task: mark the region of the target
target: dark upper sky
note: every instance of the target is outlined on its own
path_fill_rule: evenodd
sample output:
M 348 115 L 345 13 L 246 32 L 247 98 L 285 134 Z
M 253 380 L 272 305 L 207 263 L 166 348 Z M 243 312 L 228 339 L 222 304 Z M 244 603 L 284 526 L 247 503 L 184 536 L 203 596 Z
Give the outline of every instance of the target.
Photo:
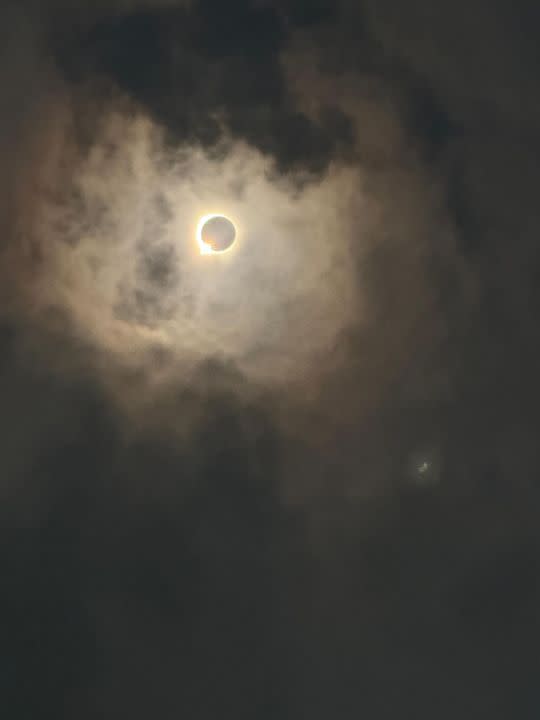
M 2 650 L 0 705 L 5 718 L 251 720 L 537 719 L 540 709 L 537 673 L 540 662 L 540 505 L 538 433 L 540 173 L 539 9 L 529 0 L 410 0 L 168 0 L 25 1 L 0 8 L 0 250 L 0 382 L 1 388 L 0 519 Z M 202 275 L 169 232 L 199 199 L 215 198 L 231 167 L 237 167 L 224 202 L 246 210 L 238 241 L 247 250 L 225 275 Z M 168 193 L 179 165 L 186 193 L 179 211 Z M 292 269 L 289 241 L 303 248 L 302 262 Z M 145 194 L 127 198 L 139 168 Z M 190 334 L 175 334 L 179 317 L 189 318 Z M 150 151 L 136 132 L 150 126 Z M 211 349 L 217 317 L 225 332 Z

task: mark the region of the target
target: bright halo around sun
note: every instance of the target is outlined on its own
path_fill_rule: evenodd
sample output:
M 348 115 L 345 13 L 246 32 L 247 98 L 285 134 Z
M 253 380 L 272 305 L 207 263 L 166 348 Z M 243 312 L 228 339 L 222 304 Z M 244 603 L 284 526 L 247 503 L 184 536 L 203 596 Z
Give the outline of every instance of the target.
M 237 229 L 231 220 L 227 217 L 221 214 L 210 214 L 202 217 L 197 226 L 197 241 L 202 255 L 222 254 L 230 250 L 235 244 L 237 237 Z

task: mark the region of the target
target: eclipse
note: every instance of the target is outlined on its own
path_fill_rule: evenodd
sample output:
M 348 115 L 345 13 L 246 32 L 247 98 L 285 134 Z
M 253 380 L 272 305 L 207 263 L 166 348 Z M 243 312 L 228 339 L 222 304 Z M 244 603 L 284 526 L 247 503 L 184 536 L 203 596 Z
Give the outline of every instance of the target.
M 226 217 L 222 215 L 209 215 L 200 220 L 198 230 L 198 240 L 201 251 L 201 254 L 217 254 L 225 252 L 231 248 L 235 242 L 237 234 L 234 224 Z

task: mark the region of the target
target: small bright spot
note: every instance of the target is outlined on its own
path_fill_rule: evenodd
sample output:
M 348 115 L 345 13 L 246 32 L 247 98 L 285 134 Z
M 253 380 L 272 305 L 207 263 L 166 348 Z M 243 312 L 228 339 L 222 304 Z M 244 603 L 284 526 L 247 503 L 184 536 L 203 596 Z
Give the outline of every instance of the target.
M 413 452 L 409 457 L 407 470 L 410 482 L 421 487 L 426 487 L 438 485 L 441 480 L 442 464 L 441 454 L 438 448 L 433 446 L 428 448 L 424 448 Z

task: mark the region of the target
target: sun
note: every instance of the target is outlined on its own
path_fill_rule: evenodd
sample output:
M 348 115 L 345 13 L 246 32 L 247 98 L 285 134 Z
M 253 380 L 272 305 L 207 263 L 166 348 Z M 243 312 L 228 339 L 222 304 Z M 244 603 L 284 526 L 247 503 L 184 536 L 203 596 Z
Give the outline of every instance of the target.
M 209 255 L 222 254 L 229 251 L 235 245 L 237 238 L 237 228 L 231 219 L 223 214 L 217 213 L 213 213 L 202 216 L 198 222 L 196 235 L 201 255 Z

